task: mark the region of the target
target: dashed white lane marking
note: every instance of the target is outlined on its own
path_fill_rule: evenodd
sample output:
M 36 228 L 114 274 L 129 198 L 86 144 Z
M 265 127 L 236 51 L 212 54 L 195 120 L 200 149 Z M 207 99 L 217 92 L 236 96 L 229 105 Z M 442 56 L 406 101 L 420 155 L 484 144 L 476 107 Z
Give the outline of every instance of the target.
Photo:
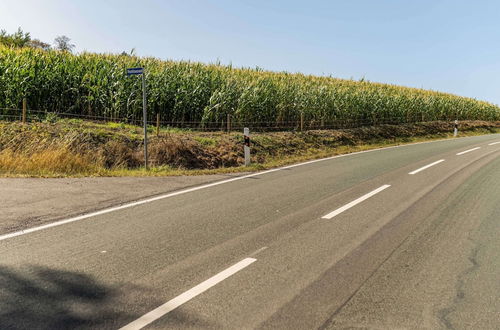
M 500 141 L 496 142 L 495 142 L 488 144 L 489 146 L 493 145 L 500 144 Z
M 257 250 L 251 254 L 249 255 L 253 257 L 254 256 L 258 254 L 267 249 L 269 248 L 266 246 L 263 247 Z
M 446 160 L 442 159 L 437 161 L 422 167 L 418 169 L 408 173 L 411 175 L 413 175 L 420 172 L 433 166 L 445 161 Z
M 136 330 L 141 329 L 180 306 L 190 300 L 241 270 L 245 268 L 257 260 L 253 258 L 246 258 L 241 261 L 192 288 L 155 309 L 136 320 L 121 328 L 120 330 Z
M 330 219 L 353 207 L 358 204 L 373 196 L 382 191 L 390 187 L 390 185 L 384 185 L 370 192 L 351 202 L 322 217 L 322 219 Z
M 482 147 L 477 147 L 475 148 L 474 148 L 460 152 L 456 154 L 457 156 L 461 155 L 477 150 L 481 148 Z
M 412 145 L 423 144 L 441 141 L 447 141 L 445 140 L 437 140 L 439 141 L 421 142 L 396 146 L 368 150 L 333 156 L 304 162 L 273 169 L 224 180 L 178 191 L 126 204 L 101 210 L 66 219 L 53 222 L 48 224 L 35 227 L 2 235 L 0 235 L 0 241 L 35 232 L 47 229 L 105 214 L 145 204 L 196 191 L 224 184 L 274 172 L 288 169 L 333 159 L 346 157 L 348 156 L 390 149 L 408 146 Z
M 422 144 L 426 144 L 449 141 L 449 139 L 442 139 L 442 140 L 419 142 L 381 148 L 361 151 L 329 157 L 308 161 L 301 163 L 295 164 L 273 169 L 263 171 L 212 183 L 199 186 L 161 195 L 155 197 L 121 205 L 116 207 L 112 207 L 95 212 L 89 213 L 66 219 L 57 221 L 44 225 L 35 227 L 2 235 L 0 235 L 0 241 L 35 232 L 47 229 L 105 214 L 124 209 L 180 195 L 207 188 L 232 182 L 266 174 L 310 164 L 354 155 L 379 151 Z

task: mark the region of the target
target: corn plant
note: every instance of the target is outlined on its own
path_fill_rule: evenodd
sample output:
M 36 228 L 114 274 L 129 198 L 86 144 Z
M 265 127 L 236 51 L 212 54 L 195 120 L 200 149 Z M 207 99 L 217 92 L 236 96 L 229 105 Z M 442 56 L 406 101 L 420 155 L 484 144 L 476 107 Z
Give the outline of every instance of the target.
M 242 68 L 212 64 L 205 64 L 182 61 L 168 61 L 124 55 L 84 53 L 78 55 L 57 51 L 46 51 L 29 48 L 16 49 L 0 46 L 0 108 L 20 108 L 23 97 L 28 99 L 29 108 L 33 109 L 107 118 L 135 119 L 141 117 L 141 89 L 140 80 L 125 76 L 125 70 L 129 67 L 143 66 L 147 71 L 148 101 L 151 119 L 159 112 L 163 121 L 221 123 L 230 114 L 234 123 L 252 122 L 279 123 L 299 121 L 301 116 L 309 123 L 345 120 L 361 120 L 376 123 L 388 118 L 394 118 L 399 122 L 418 120 L 451 120 L 455 119 L 484 120 L 500 120 L 500 110 L 498 106 L 470 98 L 432 91 L 363 81 L 357 81 L 282 72 L 268 72 L 260 69 Z

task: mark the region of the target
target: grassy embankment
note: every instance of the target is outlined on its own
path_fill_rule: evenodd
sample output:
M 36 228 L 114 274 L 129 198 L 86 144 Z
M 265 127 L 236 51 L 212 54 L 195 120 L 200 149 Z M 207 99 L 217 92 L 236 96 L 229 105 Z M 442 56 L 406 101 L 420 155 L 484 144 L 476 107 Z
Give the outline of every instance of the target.
M 143 159 L 142 134 L 140 127 L 116 123 L 100 124 L 78 120 L 60 120 L 54 123 L 36 123 L 28 124 L 0 122 L 0 176 L 67 177 L 65 176 L 186 175 L 238 172 L 260 170 L 311 159 L 400 144 L 452 137 L 452 123 L 438 122 L 403 125 L 387 125 L 354 129 L 338 130 L 323 130 L 300 132 L 263 133 L 253 135 L 252 158 L 254 165 L 247 167 L 242 166 L 242 135 L 235 133 L 230 134 L 217 132 L 205 133 L 163 129 L 159 136 L 151 135 L 150 154 L 153 167 L 149 172 L 141 168 Z M 461 123 L 460 136 L 483 134 L 500 132 L 500 123 L 473 121 Z
M 228 114 L 234 125 L 250 124 L 250 128 L 262 125 L 280 125 L 304 119 L 305 127 L 316 127 L 318 123 L 327 124 L 342 121 L 369 123 L 372 127 L 344 130 L 326 130 L 257 134 L 253 136 L 253 160 L 257 164 L 248 169 L 241 167 L 242 135 L 234 133 L 201 133 L 164 129 L 158 137 L 152 137 L 150 152 L 154 169 L 147 173 L 142 170 L 142 136 L 139 127 L 122 124 L 98 124 L 75 120 L 58 121 L 51 123 L 25 124 L 0 122 L 0 175 L 56 176 L 109 175 L 145 175 L 188 174 L 256 170 L 324 156 L 425 139 L 448 137 L 452 129 L 451 120 L 461 119 L 461 134 L 478 134 L 492 131 L 500 119 L 500 107 L 489 103 L 440 92 L 375 83 L 279 72 L 269 72 L 258 69 L 239 69 L 229 66 L 173 61 L 119 55 L 86 53 L 75 55 L 65 52 L 26 48 L 14 49 L 0 46 L 0 119 L 20 112 L 8 108 L 20 108 L 23 97 L 27 99 L 29 109 L 42 110 L 39 120 L 47 113 L 68 113 L 78 116 L 95 116 L 132 122 L 142 117 L 140 79 L 125 76 L 126 67 L 144 66 L 147 74 L 149 112 L 152 120 L 159 113 L 163 121 L 184 123 L 199 122 L 206 126 L 223 127 Z M 398 125 L 379 125 L 389 118 Z M 429 122 L 424 124 L 410 124 L 416 121 Z

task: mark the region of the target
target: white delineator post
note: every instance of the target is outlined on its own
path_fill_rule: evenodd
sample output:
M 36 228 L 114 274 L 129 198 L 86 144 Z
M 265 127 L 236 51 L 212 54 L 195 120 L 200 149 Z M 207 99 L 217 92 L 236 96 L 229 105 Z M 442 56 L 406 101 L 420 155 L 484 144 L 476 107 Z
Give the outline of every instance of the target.
M 455 120 L 454 125 L 454 137 L 456 137 L 458 133 L 458 120 Z
M 249 166 L 250 164 L 250 137 L 249 128 L 244 128 L 244 150 L 245 166 Z

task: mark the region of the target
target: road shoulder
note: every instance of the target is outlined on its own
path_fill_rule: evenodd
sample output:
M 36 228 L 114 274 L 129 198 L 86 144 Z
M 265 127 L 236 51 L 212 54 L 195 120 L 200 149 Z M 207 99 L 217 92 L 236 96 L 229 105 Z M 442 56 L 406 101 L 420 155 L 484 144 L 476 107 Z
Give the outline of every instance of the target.
M 0 178 L 0 200 L 2 201 L 0 223 L 0 234 L 17 231 L 51 222 L 60 219 L 94 211 L 153 196 L 203 184 L 209 183 L 234 177 L 244 175 L 244 173 L 237 174 L 188 176 L 162 177 L 109 177 L 73 178 Z

